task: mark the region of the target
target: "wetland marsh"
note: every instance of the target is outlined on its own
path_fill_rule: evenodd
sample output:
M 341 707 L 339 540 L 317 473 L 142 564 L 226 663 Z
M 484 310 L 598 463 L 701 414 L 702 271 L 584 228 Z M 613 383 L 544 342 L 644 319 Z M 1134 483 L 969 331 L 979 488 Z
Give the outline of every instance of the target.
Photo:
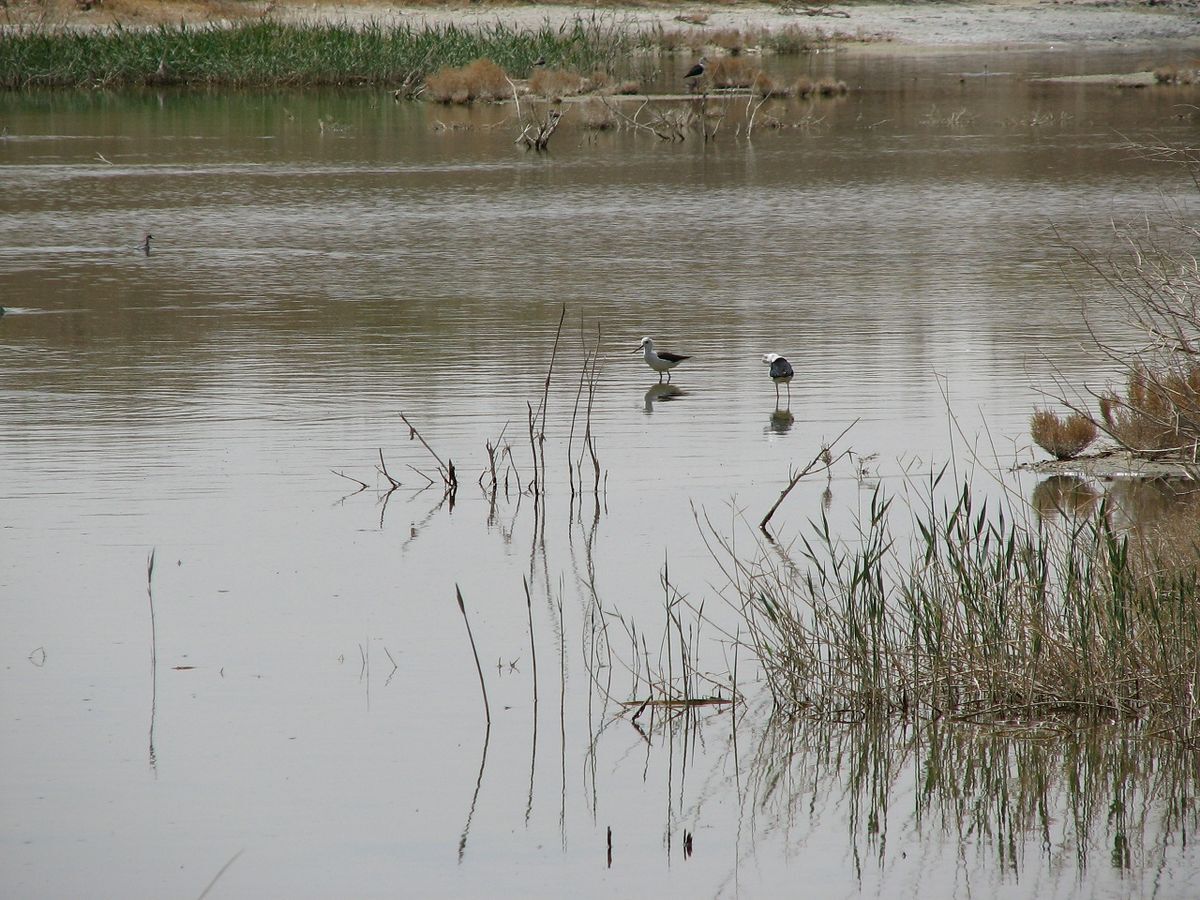
M 758 112 L 776 121 L 745 138 L 746 97 L 728 100 L 715 140 L 662 141 L 636 128 L 584 129 L 569 106 L 546 154 L 521 151 L 510 105 L 455 107 L 398 101 L 381 89 L 27 92 L 0 94 L 1 480 L 0 649 L 4 662 L 3 893 L 14 896 L 199 896 L 216 877 L 210 896 L 562 896 L 780 896 L 802 886 L 820 896 L 1191 896 L 1198 885 L 1195 751 L 1115 719 L 1082 729 L 1053 714 L 1040 721 L 782 720 L 747 650 L 721 639 L 724 576 L 702 520 L 733 537 L 761 518 L 796 471 L 851 424 L 830 474 L 801 481 L 775 514 L 764 550 L 782 570 L 806 565 L 798 539 L 821 521 L 850 540 L 881 492 L 904 497 L 942 468 L 993 504 L 1028 498 L 1048 519 L 1126 490 L 1007 471 L 1033 457 L 1028 416 L 1058 379 L 1100 384 L 1121 374 L 1092 348 L 1080 301 L 1093 300 L 1092 326 L 1116 342 L 1127 337 L 1078 276 L 1056 231 L 1093 245 L 1167 201 L 1195 213 L 1195 187 L 1181 172 L 1130 152 L 1130 140 L 1192 141 L 1195 87 L 1126 89 L 1045 78 L 1142 70 L 1163 61 L 1139 47 L 897 54 L 863 50 L 785 60 L 779 73 L 845 81 L 845 96 L 771 101 Z M 687 356 L 667 389 L 634 351 L 643 335 Z M 739 703 L 637 706 L 662 679 L 688 679 L 687 697 Z M 781 352 L 797 371 L 782 412 L 760 357 Z M 528 418 L 544 408 L 544 474 L 534 497 Z M 1165 493 L 1124 503 L 1129 522 L 1182 506 Z M 453 504 L 402 412 L 458 478 Z M 487 728 L 457 588 L 477 647 L 492 720 Z M 651 91 L 678 90 L 682 59 L 665 64 Z M 509 448 L 490 492 L 488 445 Z M 597 492 L 583 429 L 590 428 L 601 473 Z

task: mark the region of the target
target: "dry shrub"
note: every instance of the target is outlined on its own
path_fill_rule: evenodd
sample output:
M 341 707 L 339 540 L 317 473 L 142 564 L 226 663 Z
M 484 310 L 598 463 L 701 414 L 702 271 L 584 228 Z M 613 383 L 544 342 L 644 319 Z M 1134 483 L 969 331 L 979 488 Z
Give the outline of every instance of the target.
M 448 67 L 438 70 L 426 79 L 425 94 L 431 100 L 443 103 L 469 103 L 475 100 L 496 100 L 506 97 L 510 90 L 505 70 L 489 59 L 479 59 L 463 67 Z
M 816 85 L 808 76 L 800 76 L 793 87 L 793 93 L 799 97 L 809 97 L 816 91 Z
M 618 119 L 614 111 L 609 108 L 606 103 L 599 99 L 593 97 L 580 105 L 580 118 L 582 126 L 586 129 L 600 131 L 615 129 L 618 125 Z
M 752 89 L 755 94 L 764 98 L 786 96 L 788 92 L 772 78 L 764 72 L 759 71 L 756 75 L 752 85 Z
M 561 69 L 538 68 L 530 78 L 529 85 L 531 92 L 540 96 L 552 98 L 576 95 L 585 91 L 587 81 L 579 73 Z
M 760 72 L 759 68 L 751 62 L 741 57 L 721 57 L 710 64 L 708 73 L 714 87 L 721 88 L 747 88 L 752 86 Z
M 1108 433 L 1121 445 L 1132 452 L 1149 457 L 1182 456 L 1195 461 L 1200 440 L 1200 362 L 1185 362 L 1175 368 L 1157 371 L 1136 365 L 1129 373 L 1125 398 L 1109 392 L 1099 398 L 1100 413 Z
M 612 84 L 605 88 L 603 92 L 608 94 L 631 95 L 638 94 L 642 87 L 636 79 L 629 79 L 621 82 Z
M 1095 440 L 1099 430 L 1095 423 L 1085 416 L 1077 412 L 1072 412 L 1064 418 L 1049 410 L 1037 410 L 1031 418 L 1030 425 L 1031 435 L 1036 444 L 1060 460 L 1074 458 Z
M 848 91 L 848 87 L 844 81 L 828 78 L 824 78 L 817 82 L 816 87 L 816 91 L 822 96 L 838 96 L 845 95 Z
M 1160 84 L 1191 84 L 1200 79 L 1200 69 L 1168 65 L 1154 68 L 1153 73 L 1156 82 Z
M 751 41 L 745 33 L 735 28 L 709 29 L 704 35 L 707 43 L 715 47 L 719 47 L 736 56 L 745 50 Z

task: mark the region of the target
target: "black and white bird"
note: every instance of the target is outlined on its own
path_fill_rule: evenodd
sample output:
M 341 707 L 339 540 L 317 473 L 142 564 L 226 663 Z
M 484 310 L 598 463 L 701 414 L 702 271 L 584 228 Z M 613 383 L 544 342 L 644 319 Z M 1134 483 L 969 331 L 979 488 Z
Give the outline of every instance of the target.
M 632 353 L 643 352 L 647 365 L 660 374 L 660 384 L 662 380 L 662 375 L 666 372 L 668 383 L 670 380 L 670 370 L 691 357 L 664 351 L 655 351 L 653 340 L 649 337 L 644 337 L 638 347 Z
M 146 233 L 143 240 L 135 249 L 142 251 L 144 255 L 149 256 L 151 251 L 151 242 L 153 238 L 152 234 Z
M 777 400 L 777 405 L 779 400 L 779 384 L 787 385 L 788 402 L 790 407 L 790 382 L 794 375 L 793 368 L 786 358 L 774 353 L 767 353 L 762 358 L 762 362 L 770 366 L 769 375 L 775 384 Z
M 708 62 L 707 58 L 703 56 L 684 74 L 684 82 L 688 84 L 689 88 L 694 89 L 696 85 L 704 76 Z

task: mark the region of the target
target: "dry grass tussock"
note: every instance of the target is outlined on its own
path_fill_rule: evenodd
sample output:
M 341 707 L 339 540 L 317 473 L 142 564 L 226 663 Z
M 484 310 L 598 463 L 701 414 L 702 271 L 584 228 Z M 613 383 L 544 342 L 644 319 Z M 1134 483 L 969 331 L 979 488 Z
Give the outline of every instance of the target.
M 1073 412 L 1060 416 L 1049 409 L 1036 410 L 1031 418 L 1030 427 L 1032 438 L 1037 445 L 1060 460 L 1071 459 L 1077 456 L 1095 440 L 1099 431 L 1095 423 L 1085 416 L 1077 412 Z
M 1138 454 L 1153 458 L 1180 458 L 1192 462 L 1200 460 L 1200 361 L 1183 360 L 1168 368 L 1155 371 L 1143 366 L 1134 366 L 1128 374 L 1124 397 L 1109 391 L 1097 399 L 1106 432 L 1124 447 Z
M 424 96 L 436 102 L 447 103 L 468 103 L 478 100 L 492 101 L 502 99 L 510 95 L 511 87 L 505 71 L 490 59 L 480 59 L 461 67 L 449 67 L 440 69 L 427 78 L 425 87 Z
M 550 99 L 560 99 L 564 97 L 591 94 L 638 94 L 641 88 L 640 84 L 634 79 L 616 80 L 605 71 L 597 70 L 586 76 L 570 70 L 552 69 L 537 69 L 528 81 L 529 93 Z
M 587 91 L 590 87 L 590 83 L 581 74 L 563 69 L 547 68 L 540 68 L 534 71 L 529 81 L 529 88 L 531 92 L 539 96 L 551 98 L 576 95 Z
M 1152 72 L 1156 83 L 1162 84 L 1188 85 L 1200 82 L 1200 63 L 1192 66 L 1182 66 L 1169 65 L 1156 67 Z

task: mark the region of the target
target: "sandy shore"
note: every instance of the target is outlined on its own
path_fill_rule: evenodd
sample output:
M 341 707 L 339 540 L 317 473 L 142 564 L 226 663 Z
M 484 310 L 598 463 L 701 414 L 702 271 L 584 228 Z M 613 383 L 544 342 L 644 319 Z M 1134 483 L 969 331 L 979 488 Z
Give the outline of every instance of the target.
M 95 27 L 119 22 L 127 26 L 265 17 L 284 22 L 419 23 L 472 25 L 497 22 L 534 27 L 548 22 L 555 25 L 582 15 L 603 15 L 628 28 L 778 28 L 794 24 L 881 44 L 910 48 L 924 47 L 1091 44 L 1107 43 L 1156 45 L 1200 53 L 1200 0 L 1155 0 L 1155 5 L 1131 0 L 1003 0 L 996 2 L 831 5 L 816 15 L 787 13 L 780 6 L 679 4 L 659 6 L 513 5 L 431 6 L 405 7 L 376 0 L 302 3 L 274 0 L 232 3 L 227 0 L 177 0 L 171 3 L 142 0 L 98 0 L 86 11 L 73 0 L 12 0 L 0 16 L 10 24 L 38 21 L 75 27 Z M 679 20 L 683 16 L 707 17 L 701 26 Z

